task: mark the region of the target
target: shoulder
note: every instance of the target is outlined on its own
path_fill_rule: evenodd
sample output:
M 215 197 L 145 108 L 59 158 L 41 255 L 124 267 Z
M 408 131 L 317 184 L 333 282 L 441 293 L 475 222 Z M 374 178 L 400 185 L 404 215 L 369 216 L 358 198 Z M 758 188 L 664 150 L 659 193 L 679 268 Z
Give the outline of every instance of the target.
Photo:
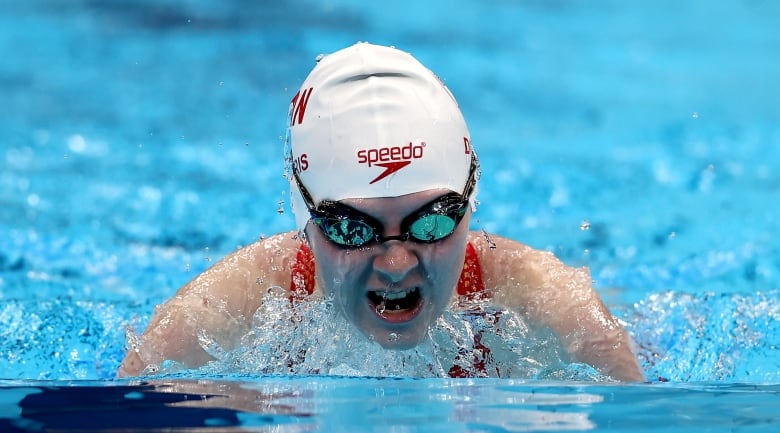
M 195 295 L 224 300 L 231 304 L 241 304 L 244 310 L 251 313 L 262 294 L 274 286 L 289 291 L 291 279 L 291 269 L 295 262 L 297 254 L 303 243 L 296 232 L 285 232 L 261 239 L 229 254 L 181 288 L 177 294 L 179 298 Z
M 472 231 L 469 235 L 468 241 L 476 250 L 482 266 L 485 270 L 505 271 L 509 267 L 529 270 L 536 267 L 543 267 L 550 264 L 560 263 L 551 252 L 535 249 L 525 244 L 500 236 L 483 232 Z
M 199 277 L 206 277 L 212 273 L 220 273 L 242 271 L 263 274 L 269 276 L 289 269 L 303 243 L 296 232 L 284 232 L 256 241 L 229 254 L 224 257 Z
M 227 264 L 227 268 L 252 270 L 262 280 L 264 285 L 276 285 L 288 289 L 290 280 L 290 272 L 296 260 L 297 255 L 304 243 L 297 232 L 291 231 L 274 235 L 260 240 L 227 256 L 223 259 Z
M 255 262 L 257 266 L 288 264 L 295 258 L 297 253 L 304 244 L 297 231 L 289 231 L 264 238 L 235 253 L 237 257 L 243 256 Z
M 565 280 L 580 279 L 590 280 L 586 269 L 574 268 L 566 265 L 551 252 L 533 248 L 525 244 L 503 237 L 483 232 L 470 232 L 469 241 L 474 247 L 477 252 L 482 270 L 485 287 L 490 290 L 506 291 L 511 290 L 513 296 L 540 294 L 544 290 L 554 290 L 560 285 L 565 285 Z

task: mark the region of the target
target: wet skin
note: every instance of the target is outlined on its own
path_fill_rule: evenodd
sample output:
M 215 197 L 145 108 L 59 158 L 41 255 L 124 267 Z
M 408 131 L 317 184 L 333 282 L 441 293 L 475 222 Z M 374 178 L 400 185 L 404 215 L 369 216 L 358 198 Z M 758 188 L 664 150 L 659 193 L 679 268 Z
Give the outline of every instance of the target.
M 392 240 L 355 249 L 345 249 L 329 241 L 311 222 L 307 225 L 306 234 L 317 261 L 316 266 L 317 283 L 333 301 L 339 311 L 364 334 L 387 349 L 410 349 L 425 338 L 427 331 L 449 305 L 463 266 L 470 216 L 469 210 L 453 233 L 445 239 L 429 244 Z M 420 207 L 450 191 L 442 189 L 435 189 L 397 197 L 365 199 L 346 199 L 341 202 L 377 219 L 384 227 L 383 236 L 399 235 L 402 220 Z

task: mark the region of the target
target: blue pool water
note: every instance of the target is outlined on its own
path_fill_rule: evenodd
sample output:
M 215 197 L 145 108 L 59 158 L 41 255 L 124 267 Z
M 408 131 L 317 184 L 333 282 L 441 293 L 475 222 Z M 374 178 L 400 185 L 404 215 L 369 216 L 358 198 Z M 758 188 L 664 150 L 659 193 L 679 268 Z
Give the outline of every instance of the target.
M 0 283 L 0 430 L 197 427 L 295 431 L 484 431 L 563 430 L 776 431 L 780 373 L 780 227 L 775 203 L 780 189 L 780 61 L 779 4 L 770 1 L 542 2 L 399 2 L 375 7 L 360 1 L 214 2 L 198 1 L 49 1 L 0 3 Z M 211 371 L 155 377 L 143 382 L 113 379 L 124 350 L 126 328 L 141 332 L 156 305 L 225 254 L 264 235 L 293 229 L 281 159 L 287 104 L 319 53 L 333 51 L 360 40 L 396 46 L 411 52 L 441 76 L 459 99 L 483 165 L 479 207 L 472 225 L 554 252 L 569 264 L 590 266 L 598 291 L 635 338 L 649 384 L 626 386 L 589 380 L 515 379 L 470 380 L 349 378 L 338 376 L 265 376 Z

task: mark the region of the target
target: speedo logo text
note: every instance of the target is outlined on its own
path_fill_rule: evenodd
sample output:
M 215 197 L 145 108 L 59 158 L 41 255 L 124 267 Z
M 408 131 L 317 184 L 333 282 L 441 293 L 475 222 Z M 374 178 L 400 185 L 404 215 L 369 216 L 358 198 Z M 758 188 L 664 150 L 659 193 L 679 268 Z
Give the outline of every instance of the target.
M 410 143 L 400 146 L 383 147 L 379 148 L 359 149 L 357 152 L 357 159 L 359 164 L 367 164 L 368 167 L 377 166 L 384 168 L 384 171 L 369 183 L 372 184 L 377 182 L 407 166 L 414 160 L 422 158 L 425 146 L 425 141 L 418 144 Z

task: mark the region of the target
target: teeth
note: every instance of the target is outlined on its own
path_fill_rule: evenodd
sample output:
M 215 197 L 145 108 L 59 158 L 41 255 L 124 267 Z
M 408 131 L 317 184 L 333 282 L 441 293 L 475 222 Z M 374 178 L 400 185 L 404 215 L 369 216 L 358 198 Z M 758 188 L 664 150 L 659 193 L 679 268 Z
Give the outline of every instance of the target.
M 381 292 L 381 296 L 385 299 L 390 300 L 396 300 L 404 298 L 410 295 L 411 293 L 414 289 L 408 289 L 403 291 L 397 292 Z

